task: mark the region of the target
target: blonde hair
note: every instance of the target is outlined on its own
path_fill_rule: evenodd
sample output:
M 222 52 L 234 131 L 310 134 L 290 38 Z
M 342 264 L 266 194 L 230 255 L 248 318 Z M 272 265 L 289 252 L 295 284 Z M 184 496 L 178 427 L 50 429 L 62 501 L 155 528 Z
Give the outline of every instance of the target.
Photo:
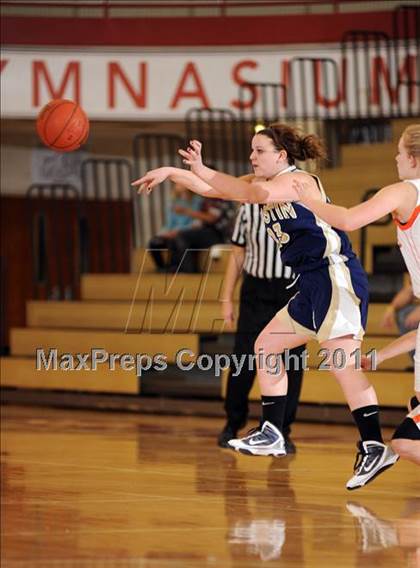
M 414 124 L 408 126 L 404 131 L 402 135 L 403 143 L 409 155 L 416 157 L 420 157 L 420 124 Z

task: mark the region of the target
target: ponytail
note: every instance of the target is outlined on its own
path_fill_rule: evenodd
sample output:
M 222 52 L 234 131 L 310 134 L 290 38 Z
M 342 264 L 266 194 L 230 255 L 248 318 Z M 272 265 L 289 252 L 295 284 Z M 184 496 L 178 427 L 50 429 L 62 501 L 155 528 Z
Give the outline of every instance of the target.
M 310 159 L 325 158 L 326 154 L 325 149 L 322 142 L 318 136 L 312 134 L 305 136 L 300 138 L 301 156 L 296 159 L 304 161 Z
M 296 160 L 303 161 L 310 159 L 325 158 L 326 154 L 323 144 L 320 138 L 313 134 L 301 136 L 298 130 L 282 123 L 275 123 L 257 133 L 269 137 L 272 141 L 274 146 L 278 151 L 285 150 L 287 154 L 288 161 L 290 165 L 294 164 Z

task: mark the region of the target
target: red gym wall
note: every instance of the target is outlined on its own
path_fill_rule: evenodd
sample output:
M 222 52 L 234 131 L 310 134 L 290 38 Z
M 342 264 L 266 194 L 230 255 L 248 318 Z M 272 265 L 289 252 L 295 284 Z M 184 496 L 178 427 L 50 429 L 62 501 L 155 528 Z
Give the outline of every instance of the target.
M 220 46 L 269 45 L 338 42 L 346 30 L 358 28 L 380 31 L 392 34 L 392 11 L 376 12 L 276 16 L 244 17 L 144 18 L 140 19 L 128 18 L 57 18 L 3 17 L 1 24 L 2 44 L 10 46 L 16 45 L 37 46 L 132 46 L 146 47 L 191 46 Z

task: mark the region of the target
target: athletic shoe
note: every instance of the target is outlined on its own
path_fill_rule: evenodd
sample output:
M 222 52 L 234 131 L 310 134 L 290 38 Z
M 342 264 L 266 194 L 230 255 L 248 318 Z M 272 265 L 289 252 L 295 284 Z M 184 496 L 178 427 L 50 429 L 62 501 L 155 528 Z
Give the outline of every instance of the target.
M 362 545 L 362 551 L 369 553 L 398 545 L 397 532 L 395 526 L 390 522 L 378 518 L 375 514 L 365 507 L 353 502 L 348 502 L 346 506 L 347 510 L 356 518 L 359 524 L 361 545 Z
M 354 476 L 348 481 L 346 486 L 348 490 L 353 490 L 363 486 L 370 482 L 378 475 L 394 464 L 400 457 L 389 447 L 382 443 L 375 441 L 361 441 L 357 443 L 358 451 L 354 467 Z
M 251 430 L 246 437 L 239 439 L 233 439 L 228 442 L 229 446 L 242 453 L 250 455 L 267 456 L 284 456 L 286 453 L 283 435 L 274 425 L 267 421 L 265 421 L 262 426 L 262 427 Z

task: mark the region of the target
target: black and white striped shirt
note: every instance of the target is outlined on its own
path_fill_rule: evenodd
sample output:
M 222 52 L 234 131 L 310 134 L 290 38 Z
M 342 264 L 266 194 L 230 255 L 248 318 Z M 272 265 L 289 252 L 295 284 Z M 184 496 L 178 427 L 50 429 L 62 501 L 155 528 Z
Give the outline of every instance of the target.
M 294 276 L 291 267 L 282 265 L 280 253 L 274 241 L 268 234 L 266 230 L 265 225 L 261 217 L 259 204 L 247 204 L 241 205 L 238 212 L 235 225 L 231 239 L 232 244 L 238 246 L 245 247 L 244 271 L 254 277 L 259 278 L 283 278 L 290 279 Z

